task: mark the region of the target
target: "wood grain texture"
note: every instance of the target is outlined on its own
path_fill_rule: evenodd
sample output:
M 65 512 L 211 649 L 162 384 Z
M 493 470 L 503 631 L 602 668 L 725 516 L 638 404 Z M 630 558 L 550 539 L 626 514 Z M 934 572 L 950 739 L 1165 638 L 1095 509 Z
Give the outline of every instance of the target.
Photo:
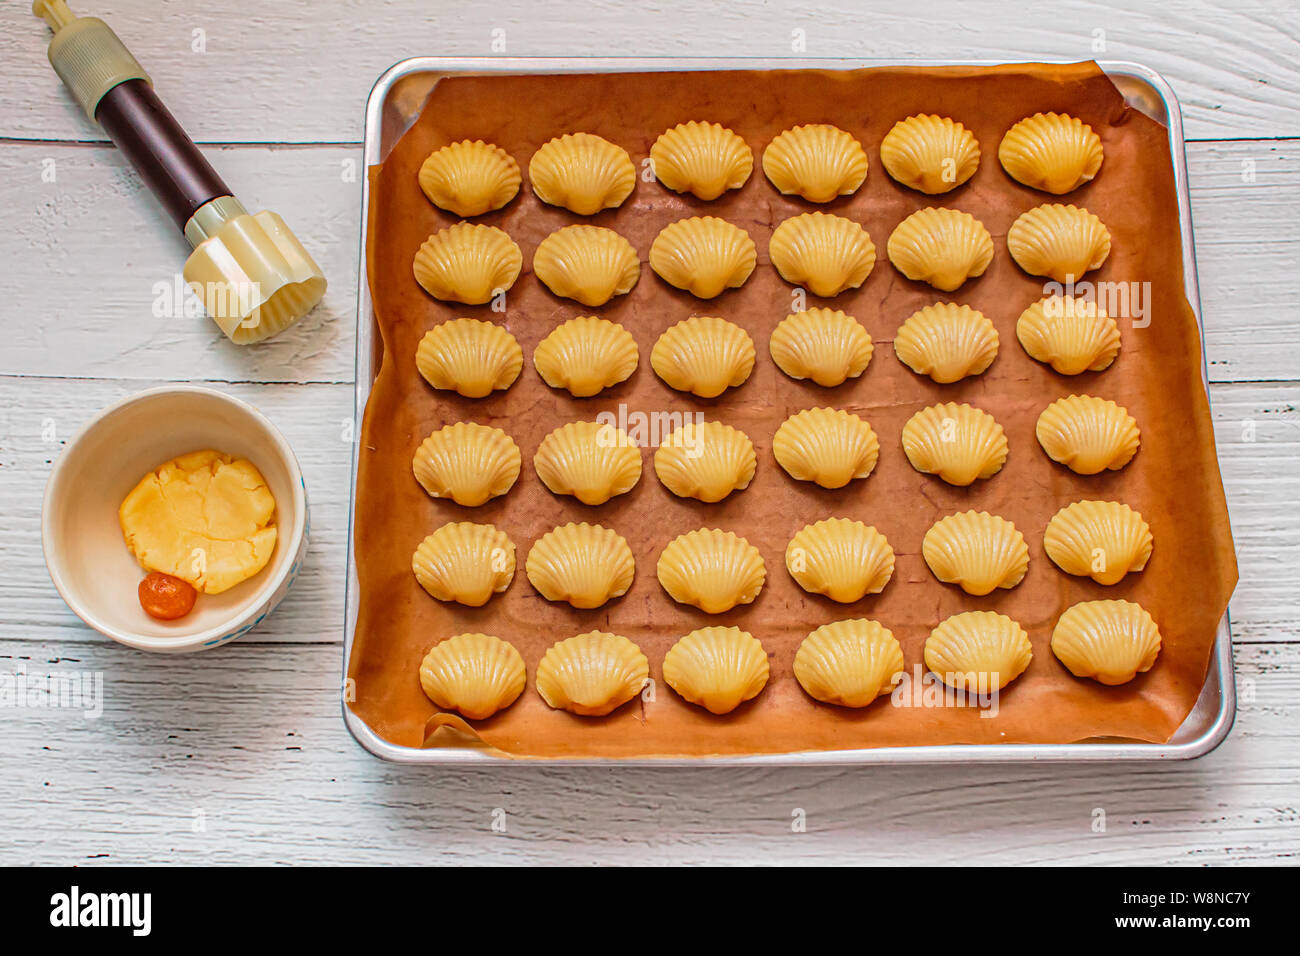
M 0 374 L 281 382 L 351 382 L 353 373 L 360 192 L 358 147 L 229 147 L 207 150 L 250 209 L 271 208 L 285 217 L 319 261 L 331 283 L 323 304 L 298 326 L 254 349 L 232 345 L 201 315 L 156 314 L 157 284 L 171 290 L 189 249 L 123 160 L 110 146 L 0 143 L 0 207 L 9 210 L 8 268 L 0 272 L 0 301 L 14 317 L 0 360 Z M 1300 138 L 1292 141 L 1189 143 L 1189 171 L 1211 379 L 1215 381 L 1294 380 L 1300 359 L 1290 284 L 1300 248 Z M 164 368 L 140 359 L 149 354 L 167 355 Z M 53 168 L 55 182 L 42 182 L 42 171 Z M 879 238 L 887 225 L 869 224 Z M 124 232 L 129 242 L 109 239 Z
M 901 58 L 976 60 L 1077 60 L 1104 58 L 1139 61 L 1166 74 L 1182 99 L 1191 138 L 1300 136 L 1300 37 L 1290 0 L 1182 0 L 1170 3 L 1072 0 L 1034 7 L 1031 16 L 1001 0 L 948 0 L 908 6 L 874 0 L 797 0 L 711 4 L 610 0 L 564 3 L 391 0 L 358 4 L 341 0 L 287 0 L 257 4 L 160 4 L 134 0 L 100 0 L 93 9 L 114 27 L 152 76 L 162 96 L 198 141 L 207 142 L 353 142 L 359 140 L 365 96 L 379 73 L 408 56 L 709 56 Z M 26 2 L 0 7 L 0 53 L 6 94 L 0 100 L 0 136 L 45 139 L 97 139 L 102 135 L 78 110 L 44 62 L 48 30 L 29 14 Z
M 286 2 L 207 5 L 85 0 L 76 9 L 105 17 L 147 66 L 168 103 L 202 143 L 213 159 L 249 207 L 276 209 L 302 235 L 332 281 L 324 305 L 296 329 L 254 350 L 230 346 L 204 317 L 154 315 L 155 283 L 173 281 L 188 250 L 96 127 L 80 115 L 45 63 L 46 32 L 21 1 L 0 6 L 0 207 L 7 211 L 0 246 L 0 497 L 6 508 L 0 543 L 0 802 L 7 823 L 0 864 L 193 862 L 920 863 L 1293 863 L 1300 852 L 1295 780 L 1300 773 L 1300 590 L 1294 570 L 1300 560 L 1300 342 L 1290 285 L 1300 258 L 1300 31 L 1291 0 L 1147 3 L 1069 1 L 1035 7 L 1032 17 L 998 0 L 945 0 L 915 8 L 840 0 L 724 4 L 589 2 Z M 789 55 L 798 29 L 811 56 L 1138 60 L 1165 73 L 1182 98 L 1192 144 L 1188 152 L 1217 440 L 1242 572 L 1232 605 L 1241 709 L 1233 735 L 1214 754 L 1193 763 L 1108 767 L 875 768 L 859 770 L 597 770 L 518 767 L 448 772 L 384 765 L 359 750 L 340 721 L 338 697 L 352 396 L 362 106 L 373 79 L 395 60 L 414 54 L 492 55 L 493 30 L 503 30 L 508 55 Z M 87 630 L 58 599 L 41 561 L 39 524 L 42 487 L 62 444 L 103 405 L 163 380 L 211 381 L 260 407 L 288 437 L 302 464 L 313 509 L 313 542 L 300 579 L 279 610 L 251 636 L 212 653 L 174 659 L 130 652 Z M 3 681 L 15 674 L 103 674 L 104 712 L 95 720 L 74 709 L 10 705 Z M 795 809 L 807 812 L 807 833 L 791 832 Z M 1094 810 L 1106 811 L 1106 833 L 1093 833 Z M 492 831 L 496 809 L 505 811 L 505 833 Z

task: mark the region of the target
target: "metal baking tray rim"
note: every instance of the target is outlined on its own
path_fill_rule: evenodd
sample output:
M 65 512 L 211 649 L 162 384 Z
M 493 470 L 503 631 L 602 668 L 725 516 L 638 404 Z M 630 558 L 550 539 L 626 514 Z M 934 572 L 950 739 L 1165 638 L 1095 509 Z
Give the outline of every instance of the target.
M 990 763 L 1188 760 L 1208 754 L 1227 738 L 1236 716 L 1236 701 L 1229 614 L 1225 611 L 1217 629 L 1213 658 L 1198 701 L 1170 742 L 1163 744 L 1107 740 L 1064 744 L 974 745 L 957 744 L 745 755 L 635 757 L 510 758 L 475 749 L 420 748 L 395 745 L 377 735 L 348 705 L 348 672 L 359 606 L 359 587 L 354 556 L 354 522 L 361 426 L 375 368 L 374 347 L 378 339 L 366 267 L 370 177 L 363 174 L 356 342 L 354 430 L 349 505 L 341 709 L 346 727 L 360 746 L 372 755 L 394 763 L 446 765 L 681 766 L 848 766 L 890 764 Z M 567 72 L 666 71 L 681 69 L 841 69 L 899 66 L 941 67 L 998 65 L 1003 61 L 887 60 L 836 58 L 795 58 L 787 59 L 687 57 L 622 58 L 482 57 L 414 57 L 398 62 L 379 77 L 367 98 L 363 156 L 366 169 L 384 160 L 382 119 L 385 102 L 397 82 L 418 73 L 453 74 L 526 74 Z M 1202 376 L 1208 393 L 1208 374 L 1194 244 L 1180 101 L 1170 85 L 1158 71 L 1130 61 L 1097 61 L 1101 68 L 1121 89 L 1129 103 L 1167 125 L 1179 208 L 1186 290 L 1201 336 Z

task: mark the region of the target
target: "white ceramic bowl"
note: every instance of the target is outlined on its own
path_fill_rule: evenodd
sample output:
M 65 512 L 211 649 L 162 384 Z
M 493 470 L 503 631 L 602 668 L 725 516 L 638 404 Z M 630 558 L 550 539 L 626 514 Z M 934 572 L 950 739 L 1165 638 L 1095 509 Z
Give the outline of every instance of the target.
M 216 647 L 251 630 L 275 608 L 297 576 L 308 543 L 309 517 L 305 487 L 297 460 L 285 439 L 269 420 L 248 404 L 216 390 L 194 386 L 168 386 L 141 392 L 105 409 L 68 444 L 56 461 L 46 487 L 42 515 L 43 551 L 52 581 L 69 607 L 92 628 L 123 644 L 150 651 L 180 653 Z M 117 516 L 121 501 L 146 473 L 181 454 L 207 448 L 250 460 L 263 475 L 276 502 L 277 543 L 269 563 L 257 575 L 218 595 L 200 594 L 192 612 L 177 621 L 159 621 L 145 614 L 136 591 L 144 573 L 125 543 Z

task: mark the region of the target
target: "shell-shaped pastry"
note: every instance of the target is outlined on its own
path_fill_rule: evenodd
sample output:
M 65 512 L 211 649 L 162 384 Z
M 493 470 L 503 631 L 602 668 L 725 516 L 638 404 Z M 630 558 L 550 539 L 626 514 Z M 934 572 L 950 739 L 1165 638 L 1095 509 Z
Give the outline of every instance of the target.
M 911 464 L 919 472 L 937 475 L 951 485 L 966 486 L 978 479 L 989 479 L 1001 469 L 1008 455 L 1008 445 L 1003 428 L 989 413 L 966 404 L 942 403 L 920 410 L 909 419 L 902 430 L 902 445 Z
M 822 297 L 832 297 L 846 290 L 861 286 L 873 269 L 876 259 L 876 249 L 865 228 L 855 221 L 842 217 L 815 212 L 800 215 L 783 221 L 773 232 L 769 245 L 769 254 L 773 265 L 788 283 L 805 287 L 815 295 Z
M 748 333 L 738 325 L 717 317 L 693 316 L 670 327 L 658 338 L 651 352 L 651 365 L 657 375 L 672 388 L 706 398 L 716 397 L 729 387 L 737 387 L 745 382 L 752 371 L 756 354 L 753 342 Z
M 515 382 L 522 368 L 523 354 L 519 343 L 509 331 L 490 322 L 466 318 L 456 318 L 442 323 L 425 333 L 417 347 L 416 365 L 423 378 L 436 389 L 453 390 L 465 397 L 476 398 L 485 397 L 495 390 L 505 390 Z
M 608 632 L 592 631 L 558 642 L 549 648 L 538 665 L 535 677 L 537 690 L 549 706 L 583 716 L 604 716 L 638 695 L 643 688 L 649 675 L 648 660 L 635 643 L 625 637 Z
M 658 234 L 651 246 L 648 259 L 653 270 L 670 285 L 687 291 L 699 298 L 712 299 L 727 289 L 741 287 L 753 271 L 757 260 L 755 244 L 746 231 L 717 217 L 706 216 L 681 219 L 667 226 Z
M 878 530 L 859 521 L 845 518 L 830 518 L 806 526 L 796 533 L 787 546 L 785 557 L 787 569 L 796 582 L 807 592 L 822 595 L 841 603 L 853 603 L 868 594 L 878 594 L 891 580 L 895 564 L 895 554 L 887 539 Z
M 1085 209 L 1073 205 L 1043 204 L 1020 215 L 1007 232 L 1007 249 L 1018 265 L 1029 275 L 1049 277 L 1059 282 L 1069 282 L 1079 279 L 1087 272 L 1101 267 L 1110 254 L 1111 238 L 1108 230 L 1098 217 Z
M 519 191 L 521 180 L 520 168 L 512 156 L 501 148 L 481 140 L 473 141 L 466 140 L 445 146 L 432 152 L 423 163 L 418 174 L 419 185 L 429 200 L 439 208 L 450 211 L 463 218 L 470 218 L 501 208 L 511 201 Z
M 413 555 L 413 570 L 419 584 L 435 599 L 477 607 L 482 606 L 496 593 L 504 592 L 509 586 L 515 572 L 515 547 L 506 534 L 492 525 L 467 522 L 452 522 L 442 526 L 422 541 Z
M 925 282 L 941 291 L 954 291 L 968 279 L 982 275 L 992 261 L 994 248 L 991 236 L 982 223 L 968 213 L 948 208 L 924 208 L 910 215 L 895 228 L 887 242 L 887 254 L 892 264 L 909 279 Z
M 1151 615 L 1138 604 L 1119 600 L 1099 600 L 1075 604 L 1062 614 L 1053 632 L 1051 646 L 1053 653 L 1075 676 L 1091 678 L 1105 685 L 1119 685 L 1131 680 L 1140 672 L 1146 672 L 1153 666 L 1161 648 L 1161 634 Z
M 974 135 L 961 124 L 949 118 L 931 114 L 911 116 L 895 124 L 882 140 L 880 148 L 881 162 L 890 176 L 903 185 L 930 195 L 945 193 L 968 181 L 978 168 L 981 155 L 979 144 Z
M 1069 192 L 1096 177 L 1103 160 L 1103 151 L 1100 137 L 1086 124 L 1074 117 L 1064 114 L 1039 112 L 1018 122 L 1007 131 L 999 145 L 998 154 L 1002 166 L 1013 179 L 1032 188 L 1059 195 Z
M 909 317 L 896 332 L 893 345 L 898 358 L 916 373 L 926 375 L 938 384 L 947 384 L 985 372 L 997 356 L 1000 340 L 993 323 L 980 312 L 966 305 L 940 302 L 922 308 Z
M 676 126 L 662 133 L 651 147 L 650 154 L 656 179 L 667 188 L 678 193 L 689 192 L 705 202 L 716 199 L 726 191 L 741 188 L 750 177 L 753 167 L 753 154 L 745 140 L 733 131 L 718 124 L 692 121 Z
M 1039 416 L 1036 427 L 1036 437 L 1048 456 L 1079 474 L 1090 475 L 1106 470 L 1120 470 L 1133 459 L 1140 442 L 1140 432 L 1136 421 L 1125 408 L 1112 401 L 1085 395 L 1072 395 L 1053 402 Z
M 776 136 L 765 149 L 762 159 L 764 173 L 778 191 L 786 195 L 798 195 L 811 202 L 824 203 L 843 195 L 851 195 L 862 185 L 868 174 L 868 158 L 860 142 L 846 131 L 828 124 L 811 124 L 791 128 Z
M 780 425 L 773 439 L 773 450 L 776 460 L 789 475 L 797 480 L 811 481 L 827 489 L 841 488 L 854 479 L 867 477 L 875 467 L 879 452 L 878 438 L 869 423 L 849 411 L 826 408 L 811 408 L 792 415 Z
M 553 139 L 538 149 L 529 162 L 529 180 L 534 193 L 545 203 L 566 208 L 579 215 L 592 215 L 604 209 L 618 207 L 634 190 L 636 179 L 635 168 L 626 150 L 599 136 L 579 131 Z
M 988 513 L 971 510 L 947 516 L 934 523 L 924 536 L 922 550 L 924 560 L 937 579 L 945 583 L 959 585 L 966 593 L 978 596 L 988 595 L 996 588 L 1013 588 L 1023 580 L 1027 571 L 1029 556 L 1025 538 L 1011 521 Z
M 806 692 L 817 701 L 852 708 L 865 707 L 880 696 L 889 694 L 901 678 L 904 671 L 904 659 L 900 644 L 889 630 L 874 620 L 850 619 L 822 625 L 807 636 L 797 650 L 793 663 L 795 677 Z
M 610 600 L 625 594 L 633 581 L 635 566 L 633 554 L 626 540 L 611 529 L 584 523 L 560 525 L 536 541 L 529 552 L 525 567 L 529 580 L 537 591 L 549 601 L 564 601 L 574 607 L 584 609 L 598 608 Z
M 463 506 L 476 507 L 509 491 L 519 476 L 521 465 L 520 450 L 512 438 L 500 429 L 469 422 L 458 422 L 435 431 L 423 441 L 413 457 L 414 475 L 426 492 L 435 498 L 450 499 Z
M 1017 336 L 1023 348 L 1034 359 L 1049 365 L 1060 374 L 1073 375 L 1088 371 L 1101 371 L 1110 366 L 1120 351 L 1120 333 L 1116 321 L 1105 313 L 1095 301 L 1054 294 L 1034 303 L 1023 312 L 1017 322 Z
M 698 499 L 710 503 L 720 501 L 731 493 L 748 487 L 755 473 L 756 455 L 752 442 L 744 432 L 722 422 L 687 422 L 668 435 L 661 443 L 654 456 L 654 468 L 659 479 L 674 495 Z
M 543 239 L 534 253 L 533 270 L 538 279 L 555 295 L 572 299 L 591 307 L 603 305 L 615 296 L 626 294 L 636 285 L 640 275 L 640 263 L 629 241 L 611 229 L 582 224 L 560 228 Z
M 1143 570 L 1152 554 L 1153 538 L 1150 527 L 1139 512 L 1120 502 L 1092 500 L 1081 500 L 1061 508 L 1048 522 L 1044 536 L 1045 551 L 1054 563 L 1066 573 L 1089 577 L 1101 585 L 1114 585 L 1129 573 Z
M 630 377 L 638 365 L 639 357 L 636 342 L 632 335 L 620 324 L 594 316 L 583 316 L 571 319 L 557 327 L 540 342 L 533 356 L 534 365 L 545 382 L 553 388 L 563 388 L 576 397 L 589 397 Z
M 571 495 L 588 505 L 598 505 L 631 490 L 640 479 L 642 467 L 640 450 L 626 432 L 612 424 L 596 422 L 573 422 L 555 429 L 542 440 L 534 458 L 534 467 L 539 478 L 554 494 Z
M 762 589 L 765 579 L 765 566 L 759 551 L 743 537 L 716 529 L 700 529 L 679 536 L 666 546 L 657 562 L 657 576 L 662 586 L 675 601 L 695 606 L 709 613 L 722 613 L 740 604 L 752 603 Z
M 696 629 L 678 640 L 667 652 L 662 667 L 663 679 L 684 699 L 717 715 L 729 713 L 742 703 L 758 695 L 766 684 L 770 671 L 766 652 L 760 642 L 747 632 L 735 627 L 715 627 Z
M 416 253 L 413 264 L 414 277 L 420 286 L 434 298 L 474 305 L 487 303 L 496 295 L 512 287 L 522 269 L 522 254 L 518 246 L 504 231 L 491 226 L 461 222 L 430 235 Z
M 941 622 L 931 633 L 924 646 L 924 659 L 927 667 L 949 686 L 977 693 L 988 693 L 1004 687 L 1024 672 L 1032 658 L 1032 646 L 1027 634 L 1021 625 L 1009 617 L 990 611 L 970 611 L 954 615 Z
M 511 644 L 497 637 L 481 633 L 461 633 L 436 644 L 425 656 L 419 670 L 420 683 L 426 695 L 440 708 L 457 711 L 470 720 L 482 720 L 511 705 L 524 689 L 526 681 L 525 664 L 518 650 Z
M 852 317 L 839 310 L 815 308 L 787 316 L 779 323 L 772 334 L 769 345 L 773 360 L 784 373 L 795 379 L 810 379 L 824 387 L 838 386 L 849 378 L 856 378 L 864 372 L 873 355 L 873 343 L 865 328 Z

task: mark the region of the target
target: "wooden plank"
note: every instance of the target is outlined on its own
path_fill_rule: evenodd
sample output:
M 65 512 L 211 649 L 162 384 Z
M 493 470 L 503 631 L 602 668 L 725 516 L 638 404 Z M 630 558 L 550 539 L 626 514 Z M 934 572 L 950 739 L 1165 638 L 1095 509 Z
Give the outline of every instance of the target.
M 943 0 L 913 7 L 864 6 L 851 0 L 788 0 L 782 3 L 693 4 L 599 0 L 540 8 L 527 0 L 442 4 L 435 15 L 419 0 L 364 4 L 286 3 L 259 5 L 251 16 L 241 5 L 160 5 L 142 0 L 104 0 L 93 5 L 142 61 L 164 98 L 196 138 L 206 142 L 359 142 L 365 98 L 375 78 L 395 61 L 414 55 L 481 56 L 571 55 L 821 57 L 982 60 L 1076 60 L 1098 58 L 1139 61 L 1164 73 L 1179 93 L 1192 138 L 1300 136 L 1300 44 L 1285 0 L 1199 0 L 1134 8 L 1121 0 L 1071 0 L 1034 8 L 1031 15 L 1000 0 Z M 63 140 L 99 138 L 100 132 L 78 111 L 45 62 L 46 28 L 28 14 L 29 4 L 11 3 L 0 9 L 0 60 L 19 95 L 0 103 L 0 136 Z
M 0 642 L 0 677 L 24 673 L 37 699 L 50 674 L 102 677 L 102 715 L 90 719 L 79 707 L 5 707 L 6 746 L 0 752 L 0 804 L 8 808 L 0 864 L 173 863 L 703 863 L 1054 864 L 1129 864 L 1286 863 L 1300 853 L 1294 799 L 1300 752 L 1294 729 L 1300 713 L 1300 644 L 1244 645 L 1236 652 L 1239 680 L 1246 695 L 1232 736 L 1212 755 L 1190 763 L 1093 766 L 922 767 L 850 769 L 552 769 L 515 765 L 484 772 L 393 766 L 372 759 L 351 741 L 339 717 L 336 647 L 237 644 L 188 658 L 160 658 L 105 644 L 69 648 L 59 642 Z M 807 832 L 791 831 L 800 810 Z M 493 819 L 504 819 L 505 833 L 493 832 Z M 1092 829 L 1103 810 L 1105 832 Z
M 1300 639 L 1300 592 L 1294 570 L 1300 563 L 1300 514 L 1286 503 L 1300 500 L 1300 384 L 1270 385 L 1214 385 L 1213 400 L 1219 454 L 1235 535 L 1242 578 L 1231 605 L 1236 640 L 1241 643 Z M 139 382 L 0 377 L 0 499 L 7 503 L 6 533 L 0 539 L 0 604 L 5 610 L 0 639 L 101 643 L 103 639 L 80 624 L 58 597 L 44 568 L 40 542 L 41 497 L 50 466 L 61 445 L 102 407 L 153 382 Z M 347 385 L 242 385 L 223 387 L 260 407 L 287 436 L 303 466 L 312 509 L 312 544 L 302 574 L 283 606 L 255 632 L 258 641 L 336 642 L 341 636 L 349 486 L 350 450 L 343 424 L 351 415 L 353 389 Z M 44 442 L 42 433 L 48 422 L 53 424 L 57 442 Z
M 324 304 L 295 329 L 250 349 L 229 344 L 206 317 L 154 315 L 157 282 L 170 289 L 189 250 L 115 151 L 104 147 L 0 143 L 0 207 L 9 210 L 10 236 L 0 280 L 0 301 L 13 318 L 0 361 L 0 373 L 84 377 L 233 381 L 352 381 L 360 186 L 347 178 L 358 169 L 360 151 L 350 147 L 279 148 L 245 147 L 215 150 L 215 157 L 251 208 L 272 207 L 294 226 L 332 280 Z M 1191 144 L 1189 162 L 1211 375 L 1214 381 L 1290 380 L 1300 366 L 1300 340 L 1295 336 L 1290 278 L 1300 245 L 1300 139 L 1273 142 Z M 44 161 L 52 160 L 56 182 L 41 182 Z M 145 360 L 163 354 L 166 362 Z

